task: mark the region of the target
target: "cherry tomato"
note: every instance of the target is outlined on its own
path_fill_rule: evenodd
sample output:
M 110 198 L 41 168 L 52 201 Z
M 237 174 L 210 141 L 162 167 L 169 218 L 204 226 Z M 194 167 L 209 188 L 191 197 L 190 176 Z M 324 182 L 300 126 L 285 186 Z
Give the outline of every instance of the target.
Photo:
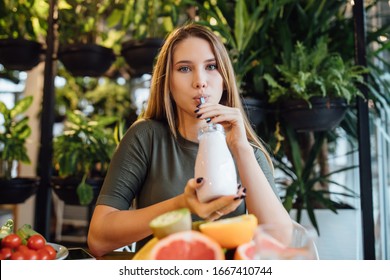
M 38 256 L 38 260 L 51 260 L 51 258 L 49 254 L 48 250 L 45 249 L 45 248 L 41 248 L 43 249 L 38 249 L 40 250 L 36 251 Z
M 29 249 L 38 250 L 44 247 L 46 243 L 46 241 L 43 236 L 42 236 L 38 234 L 31 236 L 27 241 L 27 246 Z
M 12 249 L 7 247 L 5 247 L 0 250 L 0 254 L 4 256 L 4 259 L 9 259 L 11 257 L 12 253 Z
M 22 244 L 23 245 L 21 245 L 15 249 L 17 250 L 15 251 L 20 251 L 21 253 L 25 253 L 23 252 L 30 250 L 27 246 Z
M 5 258 L 5 257 L 1 252 L 0 255 L 0 260 L 5 260 L 8 258 Z
M 19 251 L 14 251 L 16 252 L 13 252 L 10 259 L 13 260 L 24 260 L 24 258 L 23 253 Z
M 30 249 L 28 250 L 27 250 L 23 252 L 21 252 L 23 256 L 24 259 L 27 260 L 36 260 L 38 259 L 38 255 L 37 251 Z
M 20 237 L 16 234 L 9 234 L 2 239 L 1 244 L 3 248 L 5 247 L 9 248 L 14 249 L 21 245 L 22 241 Z
M 49 259 L 52 260 L 56 259 L 57 252 L 56 251 L 51 245 L 48 244 L 47 243 L 43 249 L 47 251 L 49 255 Z

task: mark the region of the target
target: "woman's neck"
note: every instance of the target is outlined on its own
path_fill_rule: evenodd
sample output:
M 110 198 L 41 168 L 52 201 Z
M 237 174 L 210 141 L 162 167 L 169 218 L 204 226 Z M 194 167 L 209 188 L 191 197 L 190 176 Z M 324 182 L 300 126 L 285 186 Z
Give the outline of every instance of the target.
M 182 137 L 192 142 L 198 143 L 198 129 L 202 126 L 203 122 L 197 119 L 191 118 L 192 119 L 186 118 L 180 118 L 179 116 L 178 125 L 178 130 Z

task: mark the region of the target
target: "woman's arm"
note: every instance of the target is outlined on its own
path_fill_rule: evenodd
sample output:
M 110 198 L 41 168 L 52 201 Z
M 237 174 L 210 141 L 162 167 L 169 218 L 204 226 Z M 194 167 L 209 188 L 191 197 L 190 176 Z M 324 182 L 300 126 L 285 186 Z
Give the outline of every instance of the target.
M 190 179 L 185 186 L 184 193 L 175 197 L 153 205 L 141 209 L 133 210 L 121 210 L 105 205 L 99 205 L 95 208 L 90 225 L 88 236 L 88 247 L 95 256 L 101 256 L 118 248 L 125 246 L 149 236 L 152 232 L 149 226 L 151 220 L 160 215 L 169 211 L 186 207 L 193 213 L 204 219 L 213 220 L 221 217 L 215 214 L 219 209 L 224 209 L 224 214 L 228 214 L 236 209 L 242 201 L 242 187 L 235 196 L 224 196 L 207 203 L 202 203 L 197 199 L 196 188 L 203 186 L 203 180 Z

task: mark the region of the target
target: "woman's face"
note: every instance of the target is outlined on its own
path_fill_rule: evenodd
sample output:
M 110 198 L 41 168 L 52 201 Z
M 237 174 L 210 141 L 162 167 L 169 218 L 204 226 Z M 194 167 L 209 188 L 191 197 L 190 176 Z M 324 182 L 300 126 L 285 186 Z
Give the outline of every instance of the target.
M 203 39 L 195 37 L 190 37 L 177 44 L 173 52 L 173 57 L 172 70 L 170 84 L 170 90 L 173 98 L 177 106 L 178 116 L 196 118 L 194 111 L 200 102 L 200 98 L 204 97 L 205 101 L 217 104 L 221 98 L 223 90 L 223 78 L 218 70 L 216 60 L 209 43 Z

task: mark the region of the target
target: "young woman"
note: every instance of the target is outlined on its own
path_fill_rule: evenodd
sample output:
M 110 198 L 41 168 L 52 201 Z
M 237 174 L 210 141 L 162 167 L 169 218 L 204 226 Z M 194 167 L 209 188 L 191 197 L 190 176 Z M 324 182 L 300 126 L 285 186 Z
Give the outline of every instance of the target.
M 260 223 L 291 223 L 291 219 L 281 203 L 274 186 L 272 163 L 269 156 L 249 124 L 242 107 L 231 62 L 224 46 L 215 34 L 203 26 L 195 24 L 189 24 L 179 28 L 170 34 L 161 50 L 156 63 L 151 83 L 150 96 L 146 110 L 140 119 L 131 126 L 123 138 L 114 155 L 92 218 L 88 238 L 88 245 L 93 254 L 100 256 L 115 249 L 137 242 L 137 247 L 141 247 L 152 233 L 149 224 L 152 219 L 166 212 L 185 207 L 190 208 L 194 219 L 203 219 L 212 220 L 249 213 L 256 215 Z M 205 178 L 193 178 L 195 162 L 198 148 L 197 130 L 206 124 L 209 117 L 212 123 L 218 123 L 224 125 L 228 146 L 234 158 L 240 181 L 236 195 L 222 197 L 207 203 L 201 203 L 197 198 L 196 189 L 202 188 Z M 200 103 L 201 96 L 206 100 L 205 104 Z

